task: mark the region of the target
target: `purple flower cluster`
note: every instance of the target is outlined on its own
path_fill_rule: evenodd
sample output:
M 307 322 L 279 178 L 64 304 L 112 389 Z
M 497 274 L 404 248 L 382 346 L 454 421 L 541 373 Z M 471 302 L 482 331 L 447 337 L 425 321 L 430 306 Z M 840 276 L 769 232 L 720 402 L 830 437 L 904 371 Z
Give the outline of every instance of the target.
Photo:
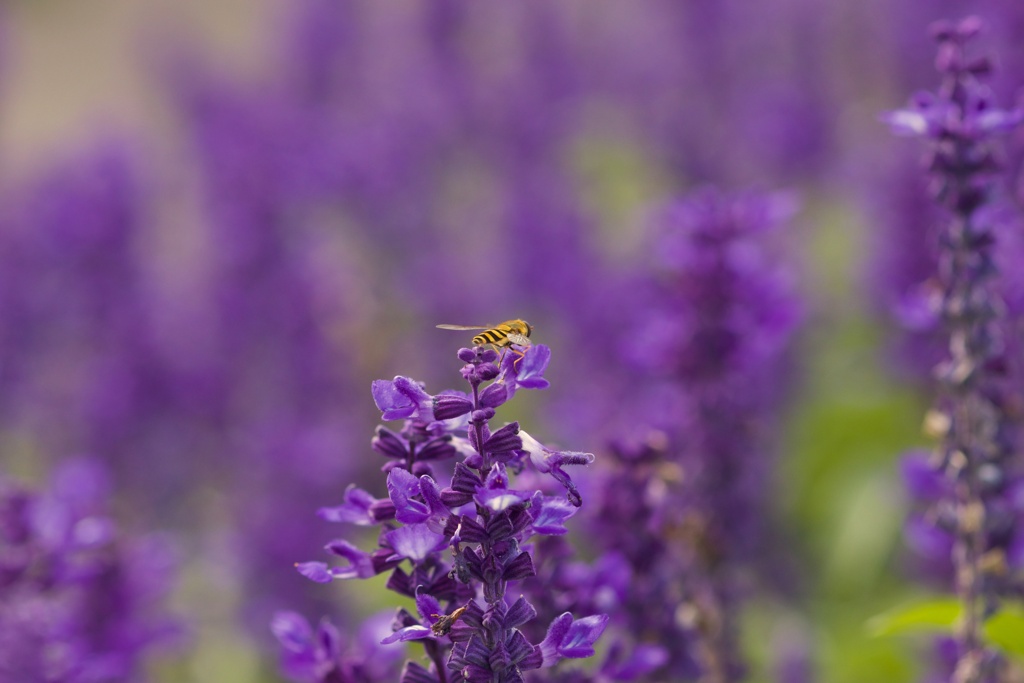
M 643 301 L 630 320 L 630 336 L 618 344 L 630 376 L 616 412 L 628 422 L 611 441 L 610 456 L 591 485 L 598 489 L 592 537 L 601 551 L 621 558 L 629 588 L 610 611 L 612 628 L 648 648 L 647 662 L 659 658 L 656 674 L 680 681 L 700 676 L 717 681 L 739 681 L 744 670 L 737 640 L 737 623 L 741 599 L 758 578 L 771 574 L 770 480 L 778 436 L 776 426 L 790 386 L 790 353 L 802 312 L 793 271 L 774 232 L 794 210 L 789 196 L 751 193 L 732 196 L 705 188 L 659 213 L 649 254 L 658 267 L 655 274 L 634 278 Z
M 250 215 L 225 227 L 188 226 L 165 243 L 155 229 L 159 183 L 137 146 L 116 138 L 98 143 L 47 169 L 12 198 L 0 221 L 0 385 L 0 431 L 26 442 L 47 461 L 58 461 L 64 452 L 87 452 L 108 463 L 122 499 L 151 523 L 171 523 L 233 545 L 224 554 L 247 585 L 245 610 L 264 623 L 277 609 L 302 597 L 278 570 L 317 537 L 307 526 L 293 523 L 312 495 L 328 502 L 327 476 L 346 476 L 353 466 L 333 454 L 346 448 L 359 412 L 343 389 L 350 380 L 347 350 L 333 338 L 356 317 L 351 275 L 336 244 L 312 229 L 299 230 L 269 217 L 258 221 Z M 196 483 L 224 490 L 224 511 L 214 529 Z M 210 243 L 207 253 L 191 253 L 192 241 Z M 214 192 L 229 204 L 230 191 Z M 157 241 L 165 248 L 147 251 Z
M 95 461 L 72 458 L 55 470 L 49 489 L 35 493 L 6 479 L 0 479 L 0 680 L 13 682 L 126 683 L 144 680 L 143 663 L 147 656 L 174 638 L 180 629 L 163 604 L 171 583 L 175 563 L 164 539 L 156 537 L 130 538 L 119 532 L 108 510 L 109 485 L 105 471 Z
M 281 643 L 281 670 L 290 679 L 301 682 L 334 683 L 381 683 L 397 679 L 404 653 L 399 649 L 382 646 L 381 641 L 385 631 L 390 632 L 390 616 L 384 615 L 368 620 L 347 648 L 339 630 L 325 617 L 314 631 L 306 619 L 296 612 L 278 612 L 271 624 L 271 630 Z
M 385 420 L 405 419 L 399 433 L 380 426 L 371 446 L 386 459 L 388 498 L 377 499 L 365 491 L 350 485 L 342 505 L 319 511 L 325 519 L 365 526 L 380 526 L 379 548 L 369 553 L 340 538 L 328 544 L 327 550 L 344 561 L 340 566 L 315 561 L 296 565 L 301 573 L 316 582 L 369 577 L 390 571 L 387 588 L 415 601 L 417 614 L 401 608 L 383 644 L 419 640 L 429 661 L 427 667 L 410 660 L 400 677 L 404 683 L 522 681 L 525 672 L 554 665 L 562 659 L 588 657 L 608 618 L 603 614 L 575 620 L 568 611 L 553 618 L 542 641 L 533 645 L 523 634 L 523 627 L 534 619 L 538 612 L 523 595 L 512 601 L 509 587 L 535 575 L 530 542 L 534 536 L 559 536 L 566 533 L 565 523 L 583 502 L 565 467 L 592 463 L 591 454 L 553 450 L 544 447 L 514 422 L 493 430 L 490 425 L 498 409 L 520 390 L 546 387 L 544 373 L 551 351 L 541 344 L 527 349 L 524 356 L 506 352 L 499 363 L 497 351 L 482 347 L 460 349 L 461 373 L 471 390 L 429 394 L 417 381 L 404 377 L 373 382 L 373 397 Z M 518 473 L 524 482 L 539 474 L 549 475 L 567 491 L 564 497 L 546 495 L 540 487 L 513 488 L 512 476 Z M 335 680 L 316 672 L 298 680 L 313 681 Z M 349 664 L 337 661 L 335 669 L 345 669 Z
M 996 680 L 1003 661 L 983 640 L 982 627 L 1007 595 L 1019 595 L 1024 588 L 1021 551 L 1024 546 L 1024 510 L 1021 506 L 1022 473 L 1013 453 L 1019 444 L 1007 414 L 1019 394 L 1010 370 L 1015 359 L 1008 356 L 1001 321 L 1005 309 L 998 292 L 996 263 L 1001 165 L 994 140 L 1024 121 L 1024 111 L 997 107 L 985 82 L 992 69 L 988 59 L 969 57 L 965 47 L 980 30 L 980 21 L 971 17 L 956 24 L 940 23 L 932 28 L 940 47 L 936 64 L 943 79 L 937 92 L 916 95 L 909 107 L 885 116 L 895 132 L 926 139 L 932 196 L 945 213 L 940 234 L 938 267 L 931 283 L 933 315 L 944 324 L 948 345 L 945 359 L 933 370 L 940 396 L 926 419 L 926 430 L 940 441 L 932 456 L 907 460 L 904 473 L 921 510 L 909 524 L 913 544 L 936 557 L 943 549 L 952 552 L 952 583 L 963 606 L 964 620 L 958 631 L 953 681 L 964 683 Z

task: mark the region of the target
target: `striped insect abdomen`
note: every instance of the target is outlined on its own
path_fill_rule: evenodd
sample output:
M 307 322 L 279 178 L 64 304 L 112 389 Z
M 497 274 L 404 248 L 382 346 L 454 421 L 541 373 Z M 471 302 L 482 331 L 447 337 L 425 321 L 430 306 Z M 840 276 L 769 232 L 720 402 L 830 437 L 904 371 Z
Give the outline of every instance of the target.
M 472 341 L 475 346 L 482 346 L 486 344 L 493 344 L 497 346 L 502 346 L 507 344 L 507 333 L 498 328 L 493 328 L 484 331 L 474 337 Z

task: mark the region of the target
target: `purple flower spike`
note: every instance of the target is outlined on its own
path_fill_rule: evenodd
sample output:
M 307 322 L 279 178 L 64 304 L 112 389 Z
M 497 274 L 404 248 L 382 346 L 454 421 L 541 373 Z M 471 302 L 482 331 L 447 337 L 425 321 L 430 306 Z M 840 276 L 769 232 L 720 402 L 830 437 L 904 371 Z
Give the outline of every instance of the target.
M 926 421 L 937 441 L 932 457 L 913 455 L 903 460 L 904 481 L 917 502 L 905 528 L 905 538 L 922 564 L 922 573 L 938 578 L 946 591 L 953 586 L 963 609 L 947 678 L 975 682 L 994 680 L 1003 676 L 1002 654 L 988 645 L 984 632 L 985 622 L 999 611 L 1003 600 L 1019 598 L 1024 582 L 1007 570 L 1022 517 L 1009 499 L 1007 481 L 1019 471 L 1019 436 L 1015 434 L 1019 408 L 1019 378 L 1006 376 L 1012 372 L 1014 341 L 1019 334 L 1018 322 L 1004 320 L 1004 292 L 1013 295 L 1012 279 L 1020 264 L 1011 255 L 1020 219 L 1003 194 L 1007 185 L 997 137 L 1024 122 L 1024 110 L 998 108 L 987 81 L 993 67 L 988 59 L 969 56 L 966 46 L 981 27 L 976 17 L 936 26 L 933 32 L 939 43 L 936 65 L 942 79 L 935 93 L 915 97 L 907 108 L 886 117 L 896 133 L 922 136 L 927 144 L 926 164 L 932 198 L 942 210 L 935 261 L 925 274 L 934 293 L 932 302 L 942 327 L 943 358 L 932 373 L 939 393 Z M 1000 263 L 1005 259 L 1009 278 L 1000 276 Z
M 609 619 L 608 615 L 596 615 L 575 621 L 570 613 L 563 613 L 552 622 L 544 640 L 539 646 L 543 656 L 543 667 L 548 668 L 564 658 L 584 658 L 594 655 L 593 646 L 605 629 Z
M 327 621 L 321 622 L 316 637 L 307 620 L 299 614 L 292 612 L 278 612 L 271 621 L 271 630 L 282 646 L 282 669 L 286 675 L 297 680 L 321 680 L 321 673 L 333 669 L 340 653 L 339 635 L 336 629 Z
M 282 646 L 281 669 L 287 677 L 299 683 L 332 683 L 340 681 L 359 681 L 363 682 L 393 680 L 397 674 L 398 662 L 394 649 L 377 647 L 382 633 L 380 616 L 372 618 L 350 643 L 344 643 L 338 629 L 326 619 L 322 619 L 315 632 L 305 618 L 293 612 L 278 612 L 271 623 L 271 630 Z
M 162 604 L 173 577 L 174 563 L 168 552 L 168 539 L 156 536 L 136 538 L 122 534 L 108 513 L 111 477 L 101 462 L 83 457 L 58 462 L 48 485 L 38 490 L 24 488 L 0 472 L 0 681 L 133 681 L 145 679 L 145 659 L 150 649 L 172 643 L 182 630 Z
M 524 673 L 539 668 L 544 661 L 541 647 L 532 643 L 522 629 L 537 616 L 536 608 L 522 596 L 509 607 L 506 594 L 509 584 L 523 585 L 536 574 L 532 553 L 534 537 L 565 535 L 565 522 L 582 502 L 562 466 L 592 462 L 592 454 L 548 450 L 527 435 L 525 444 L 517 421 L 492 431 L 490 422 L 516 389 L 548 386 L 542 375 L 551 354 L 547 347 L 532 347 L 518 366 L 505 365 L 500 379 L 493 349 L 460 350 L 461 374 L 471 387 L 469 392 L 446 391 L 431 397 L 418 382 L 406 377 L 373 383 L 373 397 L 385 418 L 406 417 L 405 425 L 396 433 L 379 426 L 371 446 L 386 457 L 388 499 L 378 500 L 363 490 L 349 487 L 342 506 L 320 510 L 326 520 L 383 525 L 376 550 L 368 554 L 339 539 L 327 548 L 348 561 L 348 566 L 334 567 L 315 561 L 296 566 L 309 579 L 325 583 L 338 578 L 363 578 L 390 570 L 386 588 L 403 596 L 415 598 L 419 617 L 399 608 L 389 632 L 375 641 L 383 645 L 417 641 L 431 665 L 408 663 L 400 676 L 403 683 L 439 683 L 444 680 L 486 683 L 524 683 Z M 576 621 L 566 612 L 547 639 L 549 665 L 562 658 L 588 656 L 604 626 L 604 617 Z M 282 616 L 274 626 L 285 649 L 300 651 L 320 662 L 319 649 L 308 647 L 309 630 L 294 616 Z M 527 456 L 542 473 L 551 475 L 569 490 L 568 501 L 546 495 L 536 487 L 534 474 L 521 472 Z M 337 669 L 338 657 L 327 657 L 319 683 L 350 680 L 349 669 Z M 432 461 L 457 456 L 450 480 L 430 469 Z M 521 490 L 513 487 L 513 475 L 532 484 Z

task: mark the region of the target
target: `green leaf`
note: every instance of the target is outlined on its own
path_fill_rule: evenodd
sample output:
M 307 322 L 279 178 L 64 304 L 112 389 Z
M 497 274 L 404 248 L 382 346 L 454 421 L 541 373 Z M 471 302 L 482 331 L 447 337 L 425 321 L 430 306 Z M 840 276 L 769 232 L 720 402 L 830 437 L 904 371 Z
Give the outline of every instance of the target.
M 985 623 L 984 631 L 987 641 L 999 647 L 1007 653 L 1019 656 L 1024 656 L 1024 608 L 1017 605 L 1004 607 Z
M 950 631 L 962 614 L 962 609 L 958 599 L 950 597 L 924 599 L 899 606 L 870 619 L 867 624 L 868 632 L 875 637 L 882 637 L 926 631 Z

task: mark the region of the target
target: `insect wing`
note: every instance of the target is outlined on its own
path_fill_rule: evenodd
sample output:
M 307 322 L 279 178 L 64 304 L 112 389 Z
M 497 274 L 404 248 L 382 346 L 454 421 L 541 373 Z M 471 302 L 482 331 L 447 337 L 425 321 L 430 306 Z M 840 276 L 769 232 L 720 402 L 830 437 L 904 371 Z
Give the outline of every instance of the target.
M 505 336 L 512 343 L 521 346 L 526 347 L 530 347 L 532 344 L 530 340 L 525 336 L 517 333 L 510 333 Z
M 460 325 L 440 324 L 435 327 L 440 329 L 462 331 L 485 330 L 490 328 L 487 326 L 468 326 Z

